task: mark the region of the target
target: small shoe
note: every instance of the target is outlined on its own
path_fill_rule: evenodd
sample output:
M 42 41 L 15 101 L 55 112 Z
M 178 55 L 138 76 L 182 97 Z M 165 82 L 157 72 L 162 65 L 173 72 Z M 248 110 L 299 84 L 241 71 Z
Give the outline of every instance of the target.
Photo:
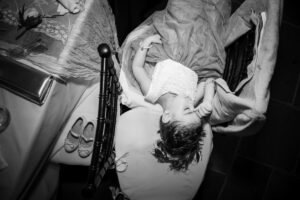
M 81 117 L 79 117 L 72 126 L 71 131 L 70 129 L 64 143 L 64 147 L 66 152 L 70 153 L 74 151 L 78 148 L 79 144 L 79 140 L 80 136 L 82 133 L 82 129 L 84 121 L 85 120 Z
M 80 157 L 85 158 L 89 156 L 92 153 L 93 149 L 95 135 L 96 131 L 96 127 L 95 122 L 88 122 L 84 128 L 83 133 L 80 138 L 78 152 Z

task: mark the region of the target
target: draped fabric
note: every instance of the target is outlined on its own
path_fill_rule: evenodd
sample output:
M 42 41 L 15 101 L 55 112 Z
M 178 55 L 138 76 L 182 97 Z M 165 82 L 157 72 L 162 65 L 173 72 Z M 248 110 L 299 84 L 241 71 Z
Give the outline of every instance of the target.
M 191 0 L 185 1 L 177 0 L 173 0 L 168 2 L 166 9 L 158 13 L 152 18 L 153 22 L 153 27 L 157 33 L 161 35 L 162 39 L 163 45 L 154 45 L 154 48 L 151 48 L 147 56 L 147 61 L 154 62 L 169 58 L 178 62 L 192 69 L 198 74 L 199 78 L 214 77 L 221 77 L 225 63 L 225 51 L 223 47 L 224 46 L 218 33 L 216 25 L 219 24 L 212 21 L 209 11 L 211 6 L 208 2 Z M 227 4 L 222 10 L 230 12 L 230 8 Z

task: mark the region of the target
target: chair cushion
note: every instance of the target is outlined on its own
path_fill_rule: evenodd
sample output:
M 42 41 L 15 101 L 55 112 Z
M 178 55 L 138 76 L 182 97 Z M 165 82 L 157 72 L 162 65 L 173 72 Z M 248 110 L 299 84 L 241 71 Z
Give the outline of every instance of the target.
M 207 123 L 204 128 L 206 131 L 206 136 L 204 139 L 204 144 L 202 150 L 202 158 L 198 163 L 194 162 L 190 165 L 188 170 L 184 172 L 175 172 L 169 169 L 169 164 L 165 163 L 158 163 L 157 159 L 150 153 L 153 152 L 156 142 L 160 137 L 158 133 L 160 113 L 140 106 L 129 111 L 120 116 L 116 129 L 115 142 L 117 172 L 121 188 L 124 193 L 128 195 L 131 200 L 140 199 L 146 200 L 148 199 L 179 200 L 192 199 L 196 193 L 203 180 L 209 158 L 212 148 L 212 134 L 210 126 Z M 121 163 L 127 165 L 122 171 L 118 171 L 118 164 Z

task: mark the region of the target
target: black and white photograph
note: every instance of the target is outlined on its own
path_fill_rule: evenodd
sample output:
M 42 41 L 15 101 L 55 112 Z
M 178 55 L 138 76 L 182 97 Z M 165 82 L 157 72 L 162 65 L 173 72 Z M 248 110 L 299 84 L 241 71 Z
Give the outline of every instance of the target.
M 297 127 L 300 122 L 300 23 L 299 10 L 295 1 L 273 0 L 0 0 L 0 200 L 287 200 L 300 199 L 300 135 Z

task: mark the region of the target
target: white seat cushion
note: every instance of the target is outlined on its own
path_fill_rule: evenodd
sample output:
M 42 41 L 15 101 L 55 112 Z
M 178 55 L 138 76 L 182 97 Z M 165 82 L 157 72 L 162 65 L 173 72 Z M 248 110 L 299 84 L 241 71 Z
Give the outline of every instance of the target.
M 191 164 L 186 172 L 174 172 L 169 169 L 169 164 L 165 163 L 158 163 L 156 158 L 151 153 L 153 152 L 157 139 L 161 138 L 157 132 L 159 129 L 159 123 L 160 113 L 149 110 L 149 109 L 140 107 L 129 111 L 120 116 L 116 129 L 115 146 L 116 144 L 116 155 L 117 165 L 121 163 L 126 166 L 120 167 L 126 170 L 118 171 L 118 177 L 122 191 L 128 195 L 131 200 L 166 200 L 170 199 L 174 200 L 178 199 L 182 200 L 193 199 L 203 179 L 212 148 L 212 133 L 209 125 L 207 123 L 204 127 L 207 133 L 204 139 L 204 144 L 202 150 L 202 159 L 198 163 L 194 162 Z

